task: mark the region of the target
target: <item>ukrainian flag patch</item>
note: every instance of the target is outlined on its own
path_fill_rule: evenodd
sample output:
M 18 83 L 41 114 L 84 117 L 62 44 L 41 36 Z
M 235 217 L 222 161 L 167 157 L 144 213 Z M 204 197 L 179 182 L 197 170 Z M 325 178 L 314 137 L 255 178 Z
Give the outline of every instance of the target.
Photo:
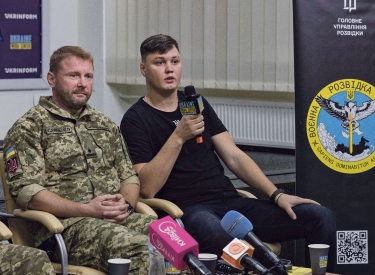
M 12 147 L 7 150 L 5 156 L 6 154 L 6 160 L 7 160 L 16 154 L 16 151 L 14 147 Z

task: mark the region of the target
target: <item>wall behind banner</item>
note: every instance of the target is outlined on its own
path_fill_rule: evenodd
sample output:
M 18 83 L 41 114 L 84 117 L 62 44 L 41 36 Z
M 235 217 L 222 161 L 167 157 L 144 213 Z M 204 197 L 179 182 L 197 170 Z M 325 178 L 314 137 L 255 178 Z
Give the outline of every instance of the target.
M 334 0 L 294 0 L 295 47 L 296 113 L 296 185 L 297 195 L 310 197 L 333 211 L 336 215 L 337 227 L 337 251 L 336 258 L 327 260 L 336 263 L 335 273 L 346 275 L 356 274 L 365 275 L 373 275 L 375 268 L 375 222 L 372 217 L 375 206 L 374 197 L 371 193 L 375 186 L 374 178 L 375 174 L 375 76 L 374 72 L 375 62 L 375 2 L 371 0 L 338 1 Z
M 125 5 L 125 2 L 134 7 L 141 4 L 141 1 L 133 0 L 124 1 L 120 0 L 79 0 L 54 1 L 42 0 L 48 4 L 50 12 L 49 34 L 50 38 L 48 56 L 57 48 L 64 45 L 77 45 L 86 48 L 95 56 L 95 76 L 94 91 L 89 103 L 95 108 L 110 116 L 118 125 L 124 113 L 135 100 L 145 94 L 145 86 L 142 80 L 135 85 L 118 82 L 107 83 L 106 72 L 112 70 L 112 66 L 107 65 L 108 56 L 113 57 L 113 41 L 124 39 L 133 39 L 135 32 L 128 28 L 137 28 L 131 18 L 136 14 L 120 14 L 115 5 Z M 290 62 L 289 57 L 292 50 L 292 46 L 289 29 L 291 23 L 289 17 L 291 10 L 291 0 L 251 0 L 251 7 L 263 11 L 269 11 L 273 14 L 283 13 L 288 14 L 285 25 L 280 23 L 282 16 L 272 16 L 273 20 L 268 22 L 266 28 L 263 20 L 248 20 L 245 24 L 251 24 L 251 28 L 255 29 L 253 41 L 247 36 L 243 36 L 247 44 L 251 42 L 254 46 L 253 50 L 259 57 L 263 55 L 265 62 L 261 65 L 254 65 L 250 68 L 250 63 L 246 63 L 247 72 L 251 69 L 253 75 L 260 76 L 262 71 L 274 71 L 262 69 L 268 66 L 287 69 L 278 70 L 288 81 L 294 82 L 286 76 L 291 75 L 292 69 L 286 62 Z M 13 123 L 37 102 L 40 94 L 49 94 L 49 90 L 18 90 L 14 91 L 0 91 L 0 140 L 4 138 L 7 131 Z M 234 89 L 229 91 L 225 87 L 210 89 L 206 88 L 198 91 L 207 97 L 217 97 L 227 99 L 266 101 L 294 103 L 294 93 L 289 88 L 281 89 L 268 85 L 266 93 L 261 89 L 246 90 Z M 228 27 L 239 23 L 238 18 L 232 14 L 235 10 L 239 11 L 243 1 L 223 1 L 220 5 L 215 1 L 204 1 L 204 4 L 209 11 L 210 5 L 218 7 L 218 12 L 228 17 Z M 167 2 L 173 3 L 180 2 L 186 5 L 201 5 L 199 1 L 188 0 L 180 1 L 166 1 L 156 0 L 148 2 L 157 7 L 154 11 L 161 11 L 155 15 L 163 19 L 165 12 L 163 8 Z M 138 69 L 137 52 L 135 57 L 123 60 L 117 57 L 117 66 L 125 62 L 128 67 L 132 64 L 135 74 Z M 123 22 L 129 23 L 122 32 L 113 21 L 117 18 L 122 18 Z M 171 29 L 161 22 L 155 30 L 167 33 Z M 212 13 L 198 15 L 203 18 L 199 22 L 213 20 Z M 139 47 L 141 36 L 134 40 L 133 49 Z M 242 71 L 238 67 L 235 71 L 229 70 L 233 76 Z M 284 25 L 280 32 L 276 32 L 276 26 Z M 129 45 L 117 52 L 129 51 Z M 186 65 L 190 62 L 190 55 L 186 55 Z M 284 48 L 275 47 L 275 44 L 285 44 Z M 171 17 L 176 16 L 175 12 L 167 12 Z M 267 48 L 272 54 L 267 54 L 262 50 Z M 256 85 L 262 86 L 262 76 Z M 209 69 L 210 63 L 205 63 L 205 70 Z M 205 33 L 206 41 L 209 41 L 209 33 Z M 228 8 L 223 8 L 223 2 L 228 3 Z M 270 73 L 277 80 L 278 74 Z M 123 38 L 129 32 L 131 38 Z M 196 63 L 195 67 L 200 67 L 200 63 Z M 180 34 L 173 35 L 180 39 Z M 278 54 L 279 62 L 276 57 L 276 50 Z M 278 40 L 272 39 L 273 34 Z M 184 13 L 181 9 L 178 14 Z M 148 1 L 142 1 L 143 5 Z M 137 17 L 140 22 L 141 17 Z M 236 8 L 232 9 L 230 5 Z M 151 8 L 149 12 L 153 12 Z

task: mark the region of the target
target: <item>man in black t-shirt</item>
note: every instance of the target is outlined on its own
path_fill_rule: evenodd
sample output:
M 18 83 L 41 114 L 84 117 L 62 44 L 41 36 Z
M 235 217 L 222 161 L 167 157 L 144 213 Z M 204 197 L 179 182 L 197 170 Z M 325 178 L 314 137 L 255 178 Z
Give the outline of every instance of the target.
M 177 90 L 181 76 L 181 60 L 178 43 L 169 36 L 160 34 L 149 37 L 141 45 L 141 58 L 140 71 L 146 80 L 147 94 L 136 102 L 125 114 L 121 123 L 121 131 L 125 139 L 137 173 L 141 183 L 140 193 L 143 198 L 161 198 L 169 200 L 178 205 L 184 212 L 182 219 L 186 229 L 199 243 L 200 252 L 209 252 L 221 255 L 221 247 L 214 246 L 218 239 L 228 235 L 220 224 L 222 217 L 230 210 L 235 210 L 246 216 L 252 223 L 254 227 L 253 231 L 262 241 L 277 242 L 306 238 L 307 243 L 325 243 L 331 245 L 330 258 L 335 259 L 335 239 L 336 227 L 334 215 L 331 211 L 312 200 L 286 194 L 275 187 L 258 167 L 253 160 L 236 146 L 226 129 L 207 100 L 203 98 L 204 108 L 202 114 L 182 116 L 177 104 L 184 99 L 184 94 Z M 271 198 L 271 200 L 259 200 L 240 197 L 231 182 L 224 174 L 224 169 L 220 162 L 219 157 L 234 174 L 247 184 Z M 203 138 L 203 143 L 197 143 L 195 137 L 201 134 Z M 327 271 L 333 271 L 330 264 Z M 328 262 L 333 264 L 333 260 Z

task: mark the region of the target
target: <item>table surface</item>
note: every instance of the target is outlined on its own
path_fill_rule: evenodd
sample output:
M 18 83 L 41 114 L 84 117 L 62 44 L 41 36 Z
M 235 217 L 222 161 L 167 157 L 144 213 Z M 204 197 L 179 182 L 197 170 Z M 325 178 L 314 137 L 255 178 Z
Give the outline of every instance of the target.
M 288 270 L 288 275 L 312 275 L 311 270 L 311 268 L 299 267 L 294 266 L 293 265 L 292 270 Z M 326 275 L 340 275 L 338 274 L 330 273 L 326 273 Z
M 301 274 L 306 275 L 312 275 L 312 273 L 310 272 L 308 273 L 297 273 L 297 274 L 300 274 L 303 275 Z M 326 275 L 340 275 L 338 274 L 334 273 L 336 274 L 332 273 L 326 273 Z M 295 273 L 291 272 L 293 273 L 288 272 L 288 274 L 292 274 L 290 275 L 296 274 L 296 273 Z

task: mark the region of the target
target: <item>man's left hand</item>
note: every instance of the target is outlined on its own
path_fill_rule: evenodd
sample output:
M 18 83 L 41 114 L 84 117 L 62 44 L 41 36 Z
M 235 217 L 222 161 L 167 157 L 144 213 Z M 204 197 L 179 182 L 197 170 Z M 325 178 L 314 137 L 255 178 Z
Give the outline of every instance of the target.
M 289 216 L 294 220 L 298 219 L 292 208 L 297 205 L 302 204 L 315 204 L 320 205 L 319 203 L 313 200 L 309 199 L 302 198 L 297 196 L 290 195 L 283 193 L 279 198 L 277 202 L 278 206 L 286 211 Z
M 114 223 L 121 224 L 125 224 L 126 220 L 129 215 L 127 211 L 128 207 L 128 204 L 126 204 L 124 199 L 122 195 L 120 194 L 115 194 L 117 195 L 116 200 L 112 200 L 104 201 L 103 200 L 102 205 L 115 207 L 112 211 L 104 211 L 103 214 L 103 220 Z

